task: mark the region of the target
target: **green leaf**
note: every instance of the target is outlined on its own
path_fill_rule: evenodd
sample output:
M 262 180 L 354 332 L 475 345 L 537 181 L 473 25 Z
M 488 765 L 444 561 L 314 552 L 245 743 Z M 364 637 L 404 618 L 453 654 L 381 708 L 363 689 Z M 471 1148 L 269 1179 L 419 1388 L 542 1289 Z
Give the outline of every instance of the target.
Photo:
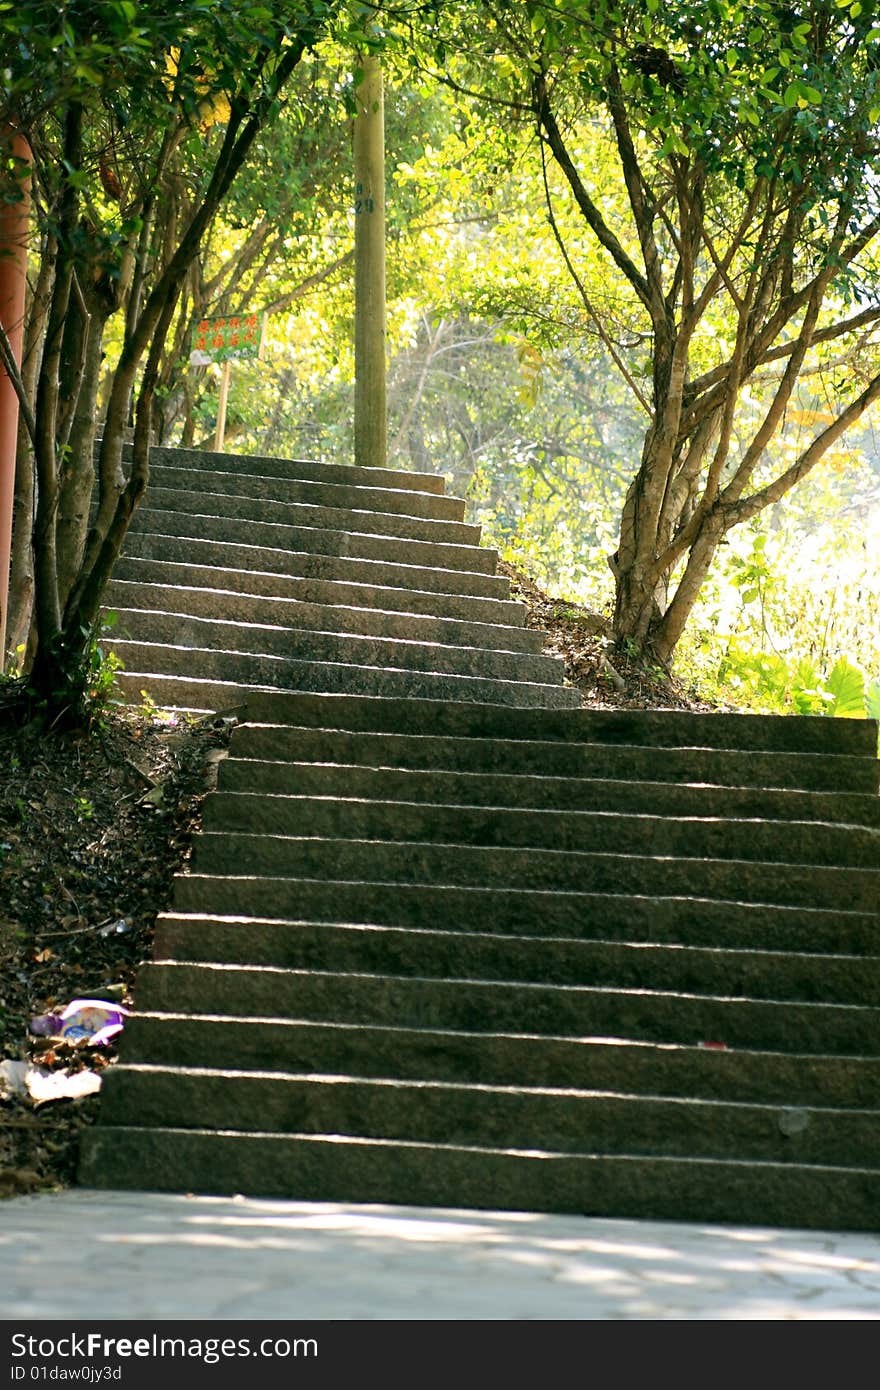
M 880 720 L 880 678 L 875 678 L 867 686 L 865 702 L 867 718 Z
M 828 712 L 836 717 L 857 718 L 865 718 L 866 712 L 865 676 L 861 669 L 848 661 L 846 657 L 840 657 L 825 682 L 828 691 L 834 698 Z

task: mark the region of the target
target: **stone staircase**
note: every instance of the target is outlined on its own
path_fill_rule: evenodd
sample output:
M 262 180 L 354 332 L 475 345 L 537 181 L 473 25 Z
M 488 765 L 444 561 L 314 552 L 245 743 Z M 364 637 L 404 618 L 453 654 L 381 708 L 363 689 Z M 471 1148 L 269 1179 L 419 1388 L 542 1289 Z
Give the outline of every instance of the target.
M 158 926 L 154 960 L 142 967 L 119 1062 L 107 1075 L 99 1123 L 84 1135 L 80 1177 L 84 1185 L 865 1230 L 880 1230 L 880 813 L 874 722 L 584 709 L 495 573 L 495 559 L 433 476 L 156 450 L 152 488 L 112 585 L 127 689 L 185 709 L 243 708 L 191 859 Z

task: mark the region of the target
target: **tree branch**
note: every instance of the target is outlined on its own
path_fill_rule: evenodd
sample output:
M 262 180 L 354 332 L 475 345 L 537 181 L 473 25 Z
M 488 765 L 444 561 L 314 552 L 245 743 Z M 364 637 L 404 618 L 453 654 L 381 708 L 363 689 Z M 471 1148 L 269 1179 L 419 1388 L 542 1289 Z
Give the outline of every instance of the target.
M 269 313 L 278 313 L 290 307 L 293 303 L 302 298 L 317 286 L 323 283 L 335 273 L 353 260 L 354 254 L 353 248 L 332 261 L 322 270 L 313 272 L 291 290 L 263 306 L 262 312 Z
M 653 295 L 651 287 L 605 222 L 582 182 L 569 154 L 550 106 L 544 77 L 535 78 L 533 86 L 534 111 L 547 136 L 548 142 L 555 158 L 567 180 L 580 210 L 597 239 L 633 287 L 652 317 Z
M 662 282 L 662 267 L 653 229 L 654 217 L 654 200 L 645 182 L 636 154 L 624 107 L 617 68 L 613 63 L 610 68 L 607 104 L 613 121 L 619 156 L 645 266 L 645 282 L 649 289 L 652 318 L 656 323 L 667 317 Z
M 546 164 L 545 143 L 539 132 L 539 138 L 543 183 L 549 223 L 568 270 L 579 292 L 587 312 L 592 320 L 601 339 L 621 374 L 638 401 L 650 418 L 653 414 L 651 406 L 626 366 L 606 330 L 588 295 L 585 287 L 571 260 L 557 224 L 552 204 L 552 198 Z
M 0 323 L 0 361 L 12 385 L 18 400 L 20 413 L 32 445 L 36 445 L 36 422 L 18 364 L 4 327 Z
M 832 446 L 865 412 L 880 396 L 880 373 L 871 380 L 862 393 L 823 431 L 812 442 L 791 467 L 776 480 L 748 498 L 739 500 L 729 509 L 734 519 L 731 524 L 738 524 L 748 520 L 766 507 L 778 501 L 817 465 Z

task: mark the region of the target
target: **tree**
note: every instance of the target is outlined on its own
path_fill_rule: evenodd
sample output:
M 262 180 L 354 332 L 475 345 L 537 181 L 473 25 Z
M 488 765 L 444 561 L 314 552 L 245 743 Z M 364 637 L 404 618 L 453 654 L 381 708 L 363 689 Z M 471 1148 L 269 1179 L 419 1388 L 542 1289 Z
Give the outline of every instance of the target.
M 488 1 L 445 17 L 445 44 L 469 56 L 449 59 L 435 27 L 434 46 L 452 84 L 498 103 L 515 121 L 531 118 L 545 177 L 546 213 L 576 290 L 647 420 L 642 449 L 623 507 L 618 548 L 610 560 L 616 583 L 615 638 L 669 663 L 714 557 L 728 532 L 778 501 L 807 476 L 880 395 L 874 334 L 880 322 L 876 259 L 880 214 L 871 162 L 880 150 L 880 29 L 873 28 L 873 5 L 812 0 L 783 7 L 763 1 L 659 4 L 659 0 L 598 0 L 590 9 L 528 0 L 515 9 Z M 821 371 L 831 416 L 774 470 L 768 446 L 783 432 L 803 374 Z M 628 348 L 616 343 L 588 290 L 585 266 L 598 255 L 616 285 L 623 316 L 637 329 Z M 756 416 L 746 428 L 745 396 Z
M 0 54 L 3 58 L 2 125 L 26 135 L 34 155 L 34 186 L 40 244 L 26 336 L 28 354 L 21 374 L 5 356 L 19 396 L 22 421 L 17 524 L 18 580 L 27 569 L 20 556 L 33 555 L 33 596 L 29 644 L 30 683 L 41 697 L 59 708 L 74 709 L 82 683 L 84 659 L 107 580 L 147 483 L 156 391 L 165 348 L 183 286 L 208 230 L 262 132 L 277 115 L 286 84 L 305 53 L 334 20 L 339 0 L 301 0 L 297 5 L 229 0 L 137 4 L 132 0 L 70 0 L 62 12 L 48 0 L 34 0 L 29 6 L 0 12 Z M 125 323 L 109 382 L 97 467 L 94 462 L 95 409 L 106 324 L 117 313 Z M 130 419 L 135 421 L 131 465 L 123 469 L 123 442 Z M 170 195 L 182 181 L 189 189 L 185 200 Z

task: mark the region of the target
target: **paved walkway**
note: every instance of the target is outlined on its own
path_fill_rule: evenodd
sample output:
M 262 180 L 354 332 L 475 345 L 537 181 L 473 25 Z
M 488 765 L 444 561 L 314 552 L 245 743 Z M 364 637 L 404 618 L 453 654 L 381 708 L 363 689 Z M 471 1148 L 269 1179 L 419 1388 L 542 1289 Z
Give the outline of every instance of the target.
M 772 1230 L 505 1213 L 84 1191 L 71 1191 L 0 1202 L 0 1304 L 5 1319 L 95 1319 L 97 1289 L 101 1319 L 486 1319 L 742 1319 L 880 1319 L 880 1236 Z

